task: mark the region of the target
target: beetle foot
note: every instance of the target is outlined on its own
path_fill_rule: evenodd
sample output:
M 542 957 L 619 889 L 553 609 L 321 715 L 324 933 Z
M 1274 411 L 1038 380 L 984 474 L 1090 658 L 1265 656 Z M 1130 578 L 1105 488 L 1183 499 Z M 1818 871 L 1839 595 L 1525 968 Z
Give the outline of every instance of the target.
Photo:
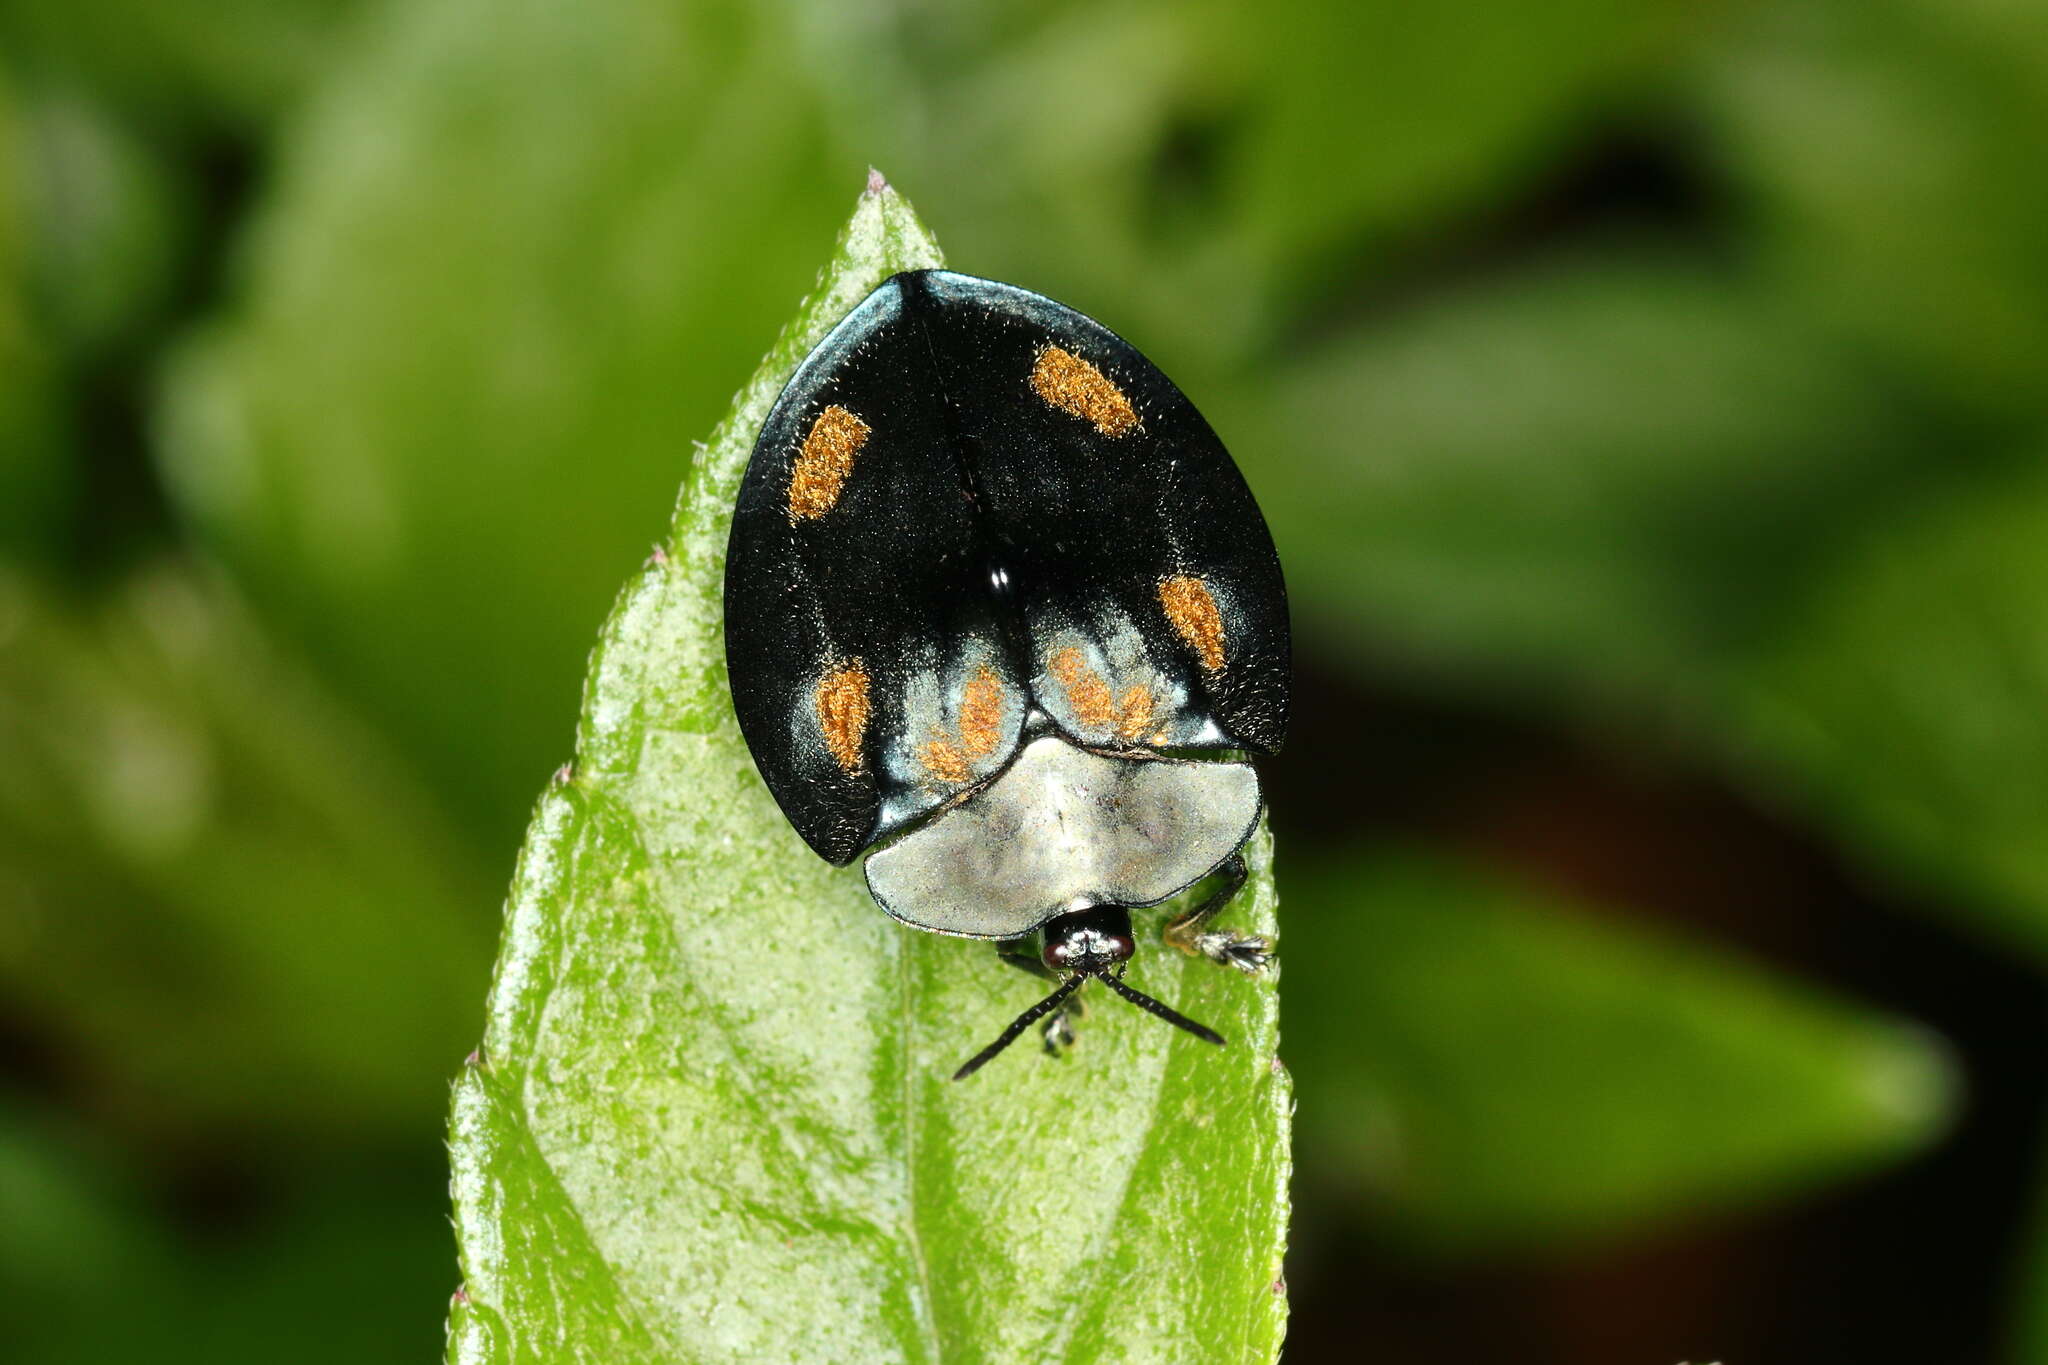
M 1061 1057 L 1076 1044 L 1078 1037 L 1070 1019 L 1064 1011 L 1057 1011 L 1041 1027 L 1044 1050 L 1049 1056 Z
M 1235 930 L 1222 929 L 1200 933 L 1192 937 L 1194 949 L 1209 960 L 1220 965 L 1233 967 L 1248 975 L 1257 975 L 1266 969 L 1276 955 L 1270 940 L 1261 935 L 1248 935 Z
M 1051 1056 L 1062 1056 L 1076 1045 L 1079 1035 L 1073 1024 L 1084 1014 L 1084 1007 L 1077 997 L 1070 997 L 1064 1006 L 1053 1013 L 1041 1027 L 1044 1050 Z

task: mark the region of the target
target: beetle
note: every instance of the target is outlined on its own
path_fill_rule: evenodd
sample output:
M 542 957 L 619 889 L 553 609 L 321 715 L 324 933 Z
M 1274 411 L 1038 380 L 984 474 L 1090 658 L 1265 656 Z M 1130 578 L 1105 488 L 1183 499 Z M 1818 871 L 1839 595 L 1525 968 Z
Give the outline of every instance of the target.
M 1256 974 L 1272 956 L 1264 938 L 1208 925 L 1246 879 L 1242 850 L 1264 806 L 1254 759 L 1280 749 L 1288 719 L 1290 634 L 1282 571 L 1261 513 L 1222 443 L 1184 394 L 1137 350 L 1094 319 L 1023 288 L 940 269 L 897 273 L 871 292 L 798 365 L 761 427 L 733 511 L 724 584 L 726 654 L 736 717 L 763 780 L 800 837 L 834 866 L 863 855 L 866 883 L 880 909 L 917 929 L 1004 942 L 1004 958 L 1061 982 L 955 1074 L 966 1078 L 1044 1016 L 1049 1050 L 1072 1042 L 1073 993 L 1088 979 L 1212 1044 L 1223 1038 L 1121 980 L 1136 946 L 1130 915 L 1220 873 L 1221 889 L 1165 926 L 1165 940 L 1191 953 Z M 1036 933 L 1036 957 L 1014 949 Z

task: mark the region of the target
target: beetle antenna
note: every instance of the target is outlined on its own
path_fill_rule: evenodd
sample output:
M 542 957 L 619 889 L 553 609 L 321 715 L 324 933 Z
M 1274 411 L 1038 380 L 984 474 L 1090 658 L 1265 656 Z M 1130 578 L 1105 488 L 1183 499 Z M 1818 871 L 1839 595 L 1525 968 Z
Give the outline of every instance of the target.
M 1066 980 L 1058 989 L 1019 1016 L 997 1039 L 978 1053 L 955 1072 L 952 1079 L 958 1081 L 970 1076 L 1007 1047 L 1031 1024 L 1065 1002 L 1087 977 L 1078 972 Z
M 1221 1046 L 1227 1041 L 1216 1032 L 1182 1015 L 1168 1006 L 1124 984 L 1119 977 L 1101 973 L 1099 978 L 1113 991 L 1140 1008 L 1206 1041 Z

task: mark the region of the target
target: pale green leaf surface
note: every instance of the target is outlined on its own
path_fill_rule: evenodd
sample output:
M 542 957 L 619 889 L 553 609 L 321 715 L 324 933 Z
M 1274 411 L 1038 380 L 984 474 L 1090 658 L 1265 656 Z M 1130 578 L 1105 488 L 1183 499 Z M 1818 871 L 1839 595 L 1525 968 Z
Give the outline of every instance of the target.
M 451 1145 L 464 1289 L 450 1315 L 450 1358 L 458 1362 L 1264 1360 L 1277 1354 L 1286 1303 L 1277 1285 L 1284 1234 L 1290 1082 L 1277 1063 L 1274 989 L 1153 947 L 1134 964 L 1131 980 L 1217 1027 L 1232 1043 L 1218 1051 L 1107 999 L 1092 1006 L 1079 1052 L 1059 1062 L 1024 1044 L 964 1084 L 949 1073 L 1040 992 L 1040 984 L 999 963 L 988 945 L 906 930 L 872 906 L 854 869 L 832 870 L 801 846 L 754 773 L 725 696 L 719 598 L 728 513 L 756 428 L 795 362 L 852 304 L 894 270 L 937 264 L 937 249 L 893 190 L 864 197 L 817 292 L 765 362 L 692 470 L 669 547 L 625 591 L 594 655 L 576 761 L 541 800 L 514 883 L 483 1049 L 457 1085 Z M 1231 920 L 1271 929 L 1270 843 L 1262 834 L 1249 851 L 1256 875 Z
M 1301 1084 L 1303 1166 L 1373 1207 L 1379 1226 L 1444 1250 L 1556 1247 L 1697 1209 L 1750 1204 L 1898 1158 L 1938 1136 L 1953 1105 L 1953 1078 L 1938 1039 L 1713 950 L 1634 929 L 1438 855 L 1381 848 L 1354 862 L 1312 869 L 1291 882 L 1289 1014 L 1299 1022 L 1289 1052 Z

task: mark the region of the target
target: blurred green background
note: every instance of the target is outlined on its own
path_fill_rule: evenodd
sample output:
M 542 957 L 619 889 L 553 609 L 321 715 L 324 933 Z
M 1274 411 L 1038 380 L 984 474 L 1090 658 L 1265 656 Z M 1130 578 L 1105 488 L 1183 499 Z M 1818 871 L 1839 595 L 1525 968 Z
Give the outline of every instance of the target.
M 1009 3 L 0 0 L 0 1351 L 13 1363 L 412 1359 L 433 1352 L 454 1273 L 441 1142 L 447 1082 L 478 1034 L 499 904 L 528 806 L 569 746 L 584 657 L 613 593 L 663 529 L 692 451 L 810 283 L 872 162 L 914 201 L 958 268 L 1043 290 L 1115 326 L 1175 377 L 1223 433 L 1268 512 L 1297 604 L 1298 723 L 1272 781 L 1286 927 L 1285 1053 L 1300 1082 L 1292 1360 L 2048 1362 L 2048 1218 L 2037 1218 L 2048 1064 L 2048 9 L 2018 0 L 1905 0 Z

